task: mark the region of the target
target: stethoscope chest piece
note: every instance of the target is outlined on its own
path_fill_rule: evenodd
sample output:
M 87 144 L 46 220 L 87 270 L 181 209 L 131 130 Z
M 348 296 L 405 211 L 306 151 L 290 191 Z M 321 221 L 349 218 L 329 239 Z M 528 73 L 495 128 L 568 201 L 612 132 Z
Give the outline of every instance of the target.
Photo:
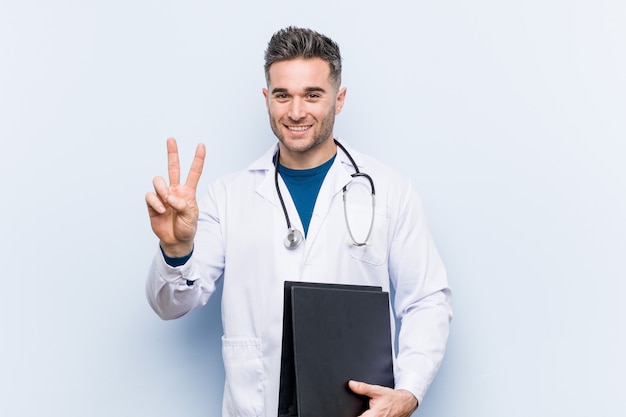
M 301 242 L 303 238 L 303 237 L 302 233 L 298 230 L 296 229 L 290 228 L 286 237 L 284 240 L 284 244 L 286 248 L 291 249 L 292 249 L 298 246 Z

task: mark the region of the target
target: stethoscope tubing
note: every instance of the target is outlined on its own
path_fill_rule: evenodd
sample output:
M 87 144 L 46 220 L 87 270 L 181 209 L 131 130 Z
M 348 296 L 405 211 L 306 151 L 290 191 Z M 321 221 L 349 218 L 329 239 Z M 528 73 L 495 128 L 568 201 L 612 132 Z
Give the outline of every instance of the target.
M 344 146 L 337 140 L 333 139 L 335 143 L 343 152 L 348 158 L 353 166 L 355 171 L 351 176 L 352 178 L 361 177 L 366 178 L 371 186 L 372 206 L 372 214 L 368 234 L 363 242 L 358 242 L 354 237 L 349 222 L 346 205 L 346 201 L 347 185 L 343 187 L 343 197 L 344 215 L 347 229 L 354 246 L 362 246 L 366 245 L 370 237 L 373 228 L 375 204 L 375 188 L 373 180 L 369 175 L 360 171 L 354 159 Z M 280 150 L 278 149 L 276 155 L 274 175 L 275 186 L 287 225 L 288 232 L 283 244 L 290 250 L 298 246 L 303 239 L 302 233 L 293 227 L 291 223 L 279 185 L 278 176 L 279 156 Z

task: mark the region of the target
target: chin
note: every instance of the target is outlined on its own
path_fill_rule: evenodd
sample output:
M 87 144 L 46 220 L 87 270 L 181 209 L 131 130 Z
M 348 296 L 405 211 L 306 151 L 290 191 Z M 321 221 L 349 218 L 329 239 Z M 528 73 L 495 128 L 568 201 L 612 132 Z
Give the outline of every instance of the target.
M 315 146 L 315 139 L 308 137 L 291 137 L 284 135 L 280 141 L 287 149 L 293 152 L 301 152 L 309 150 Z
M 312 149 L 313 148 L 312 144 L 306 143 L 296 143 L 286 142 L 288 143 L 283 142 L 284 147 L 290 152 L 303 153 L 308 151 Z

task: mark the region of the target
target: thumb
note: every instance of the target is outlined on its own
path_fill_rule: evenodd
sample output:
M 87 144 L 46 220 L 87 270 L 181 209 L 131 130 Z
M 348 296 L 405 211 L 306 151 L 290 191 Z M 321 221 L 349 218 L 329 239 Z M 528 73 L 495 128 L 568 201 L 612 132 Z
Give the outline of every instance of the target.
M 182 215 L 186 214 L 190 207 L 189 202 L 183 198 L 176 196 L 170 193 L 167 197 L 167 203 L 177 212 Z
M 186 207 L 186 203 L 183 199 L 178 198 L 172 194 L 168 194 L 166 198 L 168 204 L 173 207 L 176 211 L 180 211 L 182 210 Z
M 350 389 L 357 394 L 364 395 L 370 398 L 373 398 L 381 394 L 380 389 L 383 388 L 375 385 L 371 385 L 366 383 L 353 380 L 350 380 L 348 384 Z

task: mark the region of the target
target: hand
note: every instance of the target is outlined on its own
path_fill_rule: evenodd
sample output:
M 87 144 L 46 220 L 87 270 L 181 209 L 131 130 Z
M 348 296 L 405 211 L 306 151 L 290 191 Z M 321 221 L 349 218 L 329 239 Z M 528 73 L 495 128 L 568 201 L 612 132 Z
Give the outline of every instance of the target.
M 167 142 L 169 186 L 162 177 L 155 177 L 153 181 L 154 192 L 148 192 L 145 197 L 147 205 L 152 229 L 159 239 L 162 249 L 170 257 L 180 257 L 189 254 L 193 248 L 193 240 L 195 236 L 199 211 L 196 201 L 196 190 L 203 168 L 206 151 L 204 144 L 199 144 L 196 150 L 185 185 L 180 185 L 180 166 L 177 145 L 175 139 L 169 138 Z
M 358 394 L 366 396 L 370 398 L 369 404 L 370 408 L 358 417 L 409 417 L 418 408 L 418 402 L 415 396 L 410 392 L 406 390 L 396 390 L 382 386 L 366 384 L 366 383 L 354 381 L 349 381 L 349 386 L 352 391 Z

